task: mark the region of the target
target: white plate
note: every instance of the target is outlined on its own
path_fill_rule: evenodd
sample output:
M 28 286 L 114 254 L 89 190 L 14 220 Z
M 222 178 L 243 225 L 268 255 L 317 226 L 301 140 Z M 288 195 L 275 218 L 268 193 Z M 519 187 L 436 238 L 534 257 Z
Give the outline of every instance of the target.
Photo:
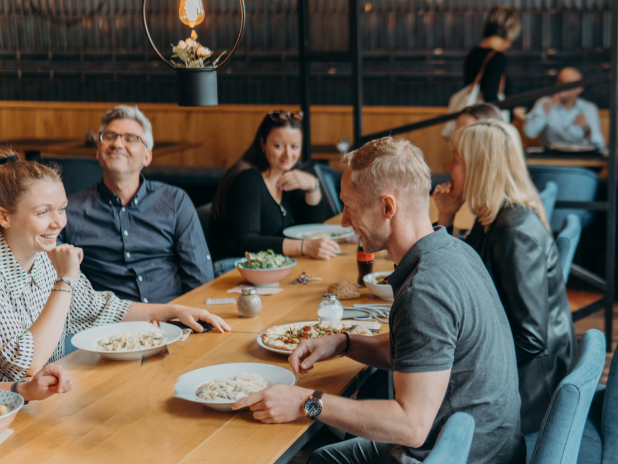
M 161 329 L 166 334 L 167 340 L 163 345 L 145 349 L 116 352 L 105 351 L 97 348 L 97 342 L 103 338 L 116 334 L 135 332 L 149 330 L 154 331 L 158 330 L 156 326 L 151 323 L 137 321 L 135 322 L 123 322 L 94 327 L 81 332 L 75 335 L 71 341 L 76 348 L 97 353 L 106 358 L 114 360 L 134 360 L 153 356 L 164 350 L 165 345 L 168 345 L 178 340 L 182 335 L 182 330 L 178 327 L 174 325 L 165 323 L 160 323 Z
M 331 240 L 339 240 L 354 236 L 355 234 L 352 228 L 348 228 L 336 225 L 322 224 L 308 224 L 304 225 L 301 225 L 289 227 L 283 230 L 283 234 L 287 237 L 295 239 L 306 239 L 302 237 L 305 235 L 309 236 L 319 232 L 326 234 Z M 334 233 L 338 236 L 333 237 Z
M 258 335 L 257 339 L 257 343 L 263 348 L 270 351 L 281 354 L 289 355 L 294 352 L 292 351 L 283 350 L 270 347 L 264 344 L 262 337 L 265 331 Z M 298 324 L 313 324 L 321 321 L 309 321 L 299 322 L 281 325 L 281 327 L 285 327 L 289 325 Z M 347 320 L 343 320 L 339 323 L 358 325 Z M 370 331 L 370 336 L 374 335 Z
M 390 285 L 378 284 L 375 283 L 378 277 L 385 277 L 390 275 L 395 271 L 384 271 L 380 272 L 376 272 L 368 274 L 363 277 L 363 280 L 366 286 L 371 293 L 382 300 L 393 301 L 394 297 L 392 288 Z
M 269 364 L 255 363 L 229 363 L 231 364 L 214 365 L 191 371 L 179 377 L 175 386 L 175 397 L 194 402 L 201 403 L 205 406 L 218 411 L 231 411 L 231 406 L 235 401 L 225 401 L 216 402 L 206 400 L 197 396 L 197 391 L 199 387 L 212 381 L 217 378 L 223 379 L 227 379 L 241 373 L 258 374 L 271 384 L 276 384 L 280 383 L 294 385 L 296 381 L 295 375 L 290 371 L 281 367 Z

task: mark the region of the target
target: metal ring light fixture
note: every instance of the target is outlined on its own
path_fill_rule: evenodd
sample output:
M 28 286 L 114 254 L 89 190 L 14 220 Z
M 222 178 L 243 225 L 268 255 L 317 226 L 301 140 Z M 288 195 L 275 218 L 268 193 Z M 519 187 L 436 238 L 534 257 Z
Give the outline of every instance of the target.
M 236 41 L 230 53 L 221 61 L 214 66 L 199 68 L 183 68 L 175 66 L 171 61 L 165 58 L 155 45 L 152 39 L 148 28 L 146 16 L 147 0 L 143 0 L 143 9 L 142 14 L 145 31 L 152 48 L 161 60 L 168 66 L 176 70 L 179 93 L 179 106 L 199 107 L 200 106 L 214 106 L 218 104 L 216 71 L 226 63 L 227 63 L 235 52 L 243 36 L 246 23 L 246 12 L 244 0 L 239 0 L 241 8 L 241 27 Z

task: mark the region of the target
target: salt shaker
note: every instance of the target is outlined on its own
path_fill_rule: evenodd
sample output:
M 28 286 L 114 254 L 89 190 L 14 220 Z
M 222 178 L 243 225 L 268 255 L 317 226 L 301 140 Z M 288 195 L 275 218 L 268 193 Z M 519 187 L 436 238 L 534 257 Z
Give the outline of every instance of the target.
M 262 308 L 262 302 L 260 297 L 257 293 L 257 289 L 248 287 L 242 289 L 242 294 L 238 297 L 237 302 L 237 309 L 241 317 L 250 318 L 255 317 L 261 312 Z
M 322 300 L 318 306 L 318 319 L 321 321 L 337 322 L 342 320 L 343 314 L 343 308 L 340 302 L 334 294 L 327 294 L 322 296 Z

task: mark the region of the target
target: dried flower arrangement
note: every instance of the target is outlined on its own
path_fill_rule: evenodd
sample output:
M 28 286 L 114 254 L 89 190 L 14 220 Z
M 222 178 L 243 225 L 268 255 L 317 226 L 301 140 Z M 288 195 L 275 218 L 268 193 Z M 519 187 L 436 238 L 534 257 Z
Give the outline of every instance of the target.
M 213 52 L 208 48 L 202 45 L 196 40 L 198 36 L 194 29 L 192 30 L 191 37 L 180 41 L 175 47 L 172 43 L 173 53 L 172 58 L 178 58 L 182 62 L 176 62 L 172 60 L 173 64 L 180 68 L 195 68 L 214 67 L 226 52 L 221 53 L 216 59 L 212 60 L 212 56 Z

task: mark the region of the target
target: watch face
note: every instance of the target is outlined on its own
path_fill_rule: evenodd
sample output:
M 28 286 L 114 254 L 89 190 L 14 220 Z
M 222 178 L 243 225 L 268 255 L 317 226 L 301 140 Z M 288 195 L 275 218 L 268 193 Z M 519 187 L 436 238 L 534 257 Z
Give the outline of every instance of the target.
M 322 405 L 321 403 L 318 399 L 312 398 L 308 400 L 307 400 L 304 407 L 306 414 L 314 417 L 320 414 L 322 410 Z

